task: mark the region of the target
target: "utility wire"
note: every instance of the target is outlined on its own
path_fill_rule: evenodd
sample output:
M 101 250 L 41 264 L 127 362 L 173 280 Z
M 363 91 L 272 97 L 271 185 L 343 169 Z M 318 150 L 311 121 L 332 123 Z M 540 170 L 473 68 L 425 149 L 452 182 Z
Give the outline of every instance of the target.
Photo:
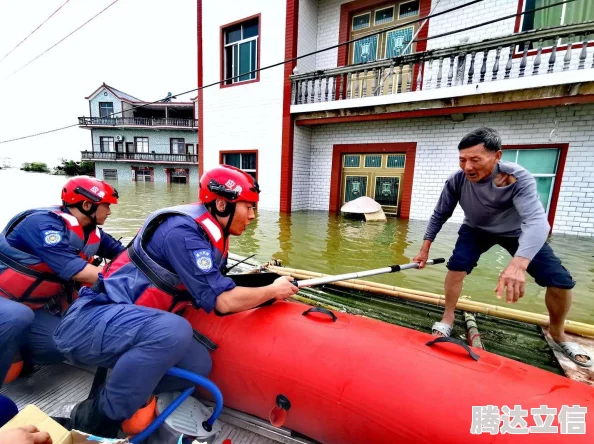
M 12 73 L 7 79 L 11 77 L 15 74 L 23 69 L 35 61 L 55 47 L 62 42 L 82 28 L 104 12 L 120 0 L 115 0 L 102 10 L 100 11 L 80 26 L 60 40 L 56 43 L 28 62 Z
M 278 63 L 260 68 L 228 78 L 170 96 L 151 102 L 144 103 L 133 107 L 124 111 L 130 111 L 142 107 L 162 102 L 171 98 L 191 93 L 226 82 L 239 77 L 266 70 L 332 49 L 340 47 L 368 37 L 372 35 L 383 33 L 389 30 L 399 29 L 421 21 L 451 12 L 483 1 L 485 0 L 475 0 L 468 3 L 461 5 L 424 17 L 396 26 L 384 29 L 375 33 L 343 42 L 306 54 L 288 59 Z M 576 1 L 577 0 L 566 0 L 546 6 L 528 10 L 501 18 L 486 22 L 466 28 L 418 40 L 417 41 L 433 39 L 460 32 L 470 29 L 474 29 L 491 23 L 534 12 L 539 10 L 546 9 Z M 21 140 L 78 126 L 80 124 L 74 124 L 43 132 L 2 141 L 0 141 L 0 144 Z M 111 114 L 113 116 L 123 113 L 123 110 L 119 112 Z
M 6 58 L 14 51 L 32 35 L 38 30 L 48 21 L 70 1 L 71 0 L 67 0 L 59 7 L 45 20 L 30 33 L 19 43 L 16 46 L 0 59 L 0 63 L 1 62 Z

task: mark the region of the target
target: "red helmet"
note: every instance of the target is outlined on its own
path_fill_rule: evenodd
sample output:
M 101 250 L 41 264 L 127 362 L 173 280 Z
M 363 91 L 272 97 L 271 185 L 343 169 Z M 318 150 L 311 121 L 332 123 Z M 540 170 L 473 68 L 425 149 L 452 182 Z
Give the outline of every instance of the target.
M 104 204 L 118 204 L 118 191 L 107 183 L 95 178 L 87 176 L 77 176 L 67 181 L 62 190 L 61 198 L 65 205 L 74 205 L 81 202 L 87 201 L 95 205 Z
M 199 200 L 203 203 L 209 203 L 218 198 L 222 198 L 228 202 L 246 201 L 255 203 L 259 201 L 259 194 L 260 190 L 258 185 L 251 175 L 235 167 L 222 164 L 204 173 L 200 180 L 199 189 Z

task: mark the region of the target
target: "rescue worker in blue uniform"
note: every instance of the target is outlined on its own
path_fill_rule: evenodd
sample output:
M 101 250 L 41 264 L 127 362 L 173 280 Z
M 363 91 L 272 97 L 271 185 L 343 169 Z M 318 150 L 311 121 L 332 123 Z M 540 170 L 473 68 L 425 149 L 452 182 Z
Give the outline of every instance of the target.
M 0 387 L 16 355 L 22 350 L 24 355 L 31 358 L 31 364 L 45 365 L 60 362 L 65 358 L 55 347 L 53 335 L 63 312 L 76 295 L 75 283 L 91 285 L 96 281 L 101 268 L 90 263 L 97 257 L 112 259 L 125 250 L 122 244 L 99 228 L 111 213 L 110 204 L 117 204 L 117 191 L 105 182 L 86 176 L 79 176 L 69 180 L 61 190 L 62 206 L 28 210 L 17 214 L 0 234 L 0 311 Z
M 284 300 L 299 291 L 290 278 L 282 277 L 265 287 L 251 288 L 236 286 L 233 280 L 224 275 L 230 235 L 240 235 L 255 217 L 254 208 L 259 199 L 259 187 L 250 175 L 234 167 L 221 165 L 203 174 L 200 182 L 198 203 L 163 209 L 150 215 L 127 250 L 108 266 L 92 289 L 85 289 L 63 318 L 54 335 L 59 350 L 75 363 L 111 368 L 112 372 L 97 397 L 88 399 L 76 406 L 71 415 L 71 426 L 75 429 L 109 438 L 116 437 L 122 423 L 132 417 L 155 393 L 182 389 L 191 383 L 164 375 L 169 368 L 176 366 L 205 376 L 209 374 L 212 363 L 207 348 L 194 339 L 192 325 L 179 314 L 188 306 L 226 314 L 251 309 L 271 300 Z

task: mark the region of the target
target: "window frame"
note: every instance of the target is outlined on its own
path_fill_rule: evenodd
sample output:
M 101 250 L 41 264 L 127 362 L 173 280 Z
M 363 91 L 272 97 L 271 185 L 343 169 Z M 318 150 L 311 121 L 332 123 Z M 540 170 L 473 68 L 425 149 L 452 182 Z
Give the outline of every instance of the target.
M 228 45 L 225 42 L 225 33 L 228 28 L 242 24 L 245 22 L 256 19 L 258 20 L 258 33 L 257 37 L 251 37 L 240 42 L 246 42 L 252 40 L 256 40 L 256 70 L 261 67 L 260 61 L 261 45 L 261 30 L 262 26 L 261 17 L 261 13 L 260 13 L 220 26 L 220 77 L 221 83 L 219 84 L 220 88 L 225 88 L 253 83 L 260 81 L 260 71 L 257 71 L 254 79 L 240 81 L 238 80 L 232 81 L 228 85 L 224 81 L 226 77 L 225 72 L 226 65 L 225 64 L 225 49 Z M 235 42 L 229 45 L 237 44 L 239 42 Z
M 150 153 L 150 144 L 149 137 L 145 136 L 137 136 L 139 137 L 134 137 L 134 152 L 137 153 Z M 146 151 L 138 151 L 138 139 L 146 139 Z
M 549 207 L 547 217 L 550 227 L 550 233 L 552 233 L 562 182 L 564 174 L 566 160 L 569 147 L 569 143 L 553 143 L 549 144 L 526 144 L 504 145 L 502 146 L 502 150 L 518 150 L 541 149 L 559 149 L 559 155 L 557 165 L 557 169 L 552 187 L 552 191 L 549 203 Z
M 514 28 L 514 33 L 517 34 L 522 32 L 523 23 L 525 15 L 523 14 L 516 17 L 516 22 Z M 523 57 L 523 50 L 521 45 L 514 45 L 514 51 L 513 58 L 519 58 Z M 518 0 L 518 7 L 517 14 L 523 13 L 526 9 L 526 0 Z M 568 44 L 560 44 L 561 38 L 558 42 L 556 50 L 557 52 L 566 51 L 568 48 Z M 552 46 L 543 46 L 540 53 L 545 54 L 552 52 Z M 583 41 L 581 42 L 576 42 L 572 44 L 572 50 L 583 48 Z M 533 56 L 537 54 L 538 50 L 537 48 L 532 48 L 527 51 L 527 56 Z M 586 46 L 590 47 L 594 46 L 594 40 L 589 40 Z M 567 4 L 561 5 L 565 8 Z M 534 45 L 535 42 L 530 42 Z
M 99 119 L 100 118 L 114 118 L 111 116 L 113 116 L 115 112 L 114 109 L 114 102 L 98 102 Z M 105 116 L 102 115 L 102 105 L 104 105 L 105 104 L 111 104 L 111 113 Z
M 115 149 L 115 137 L 111 136 L 100 136 L 99 139 L 99 148 L 100 148 L 99 152 L 116 152 Z M 107 146 L 111 146 L 113 149 L 114 150 L 109 150 L 109 149 L 106 151 L 103 150 L 103 143 L 104 139 L 111 139 L 111 144 Z M 108 140 L 107 140 L 108 142 L 110 141 Z
M 250 169 L 242 170 L 249 173 L 254 171 L 255 175 L 255 180 L 258 181 L 259 159 L 258 150 L 224 150 L 219 152 L 219 164 L 223 164 L 224 162 L 225 155 L 232 154 L 255 154 L 255 160 L 256 166 L 255 170 Z M 240 162 L 241 164 L 241 159 Z
M 174 138 L 170 137 L 170 154 L 183 155 L 187 154 L 185 139 L 186 138 L 182 138 L 176 137 Z M 183 148 L 181 153 L 174 153 L 173 151 L 174 141 L 177 141 L 174 143 L 180 144 L 181 142 L 182 148 Z

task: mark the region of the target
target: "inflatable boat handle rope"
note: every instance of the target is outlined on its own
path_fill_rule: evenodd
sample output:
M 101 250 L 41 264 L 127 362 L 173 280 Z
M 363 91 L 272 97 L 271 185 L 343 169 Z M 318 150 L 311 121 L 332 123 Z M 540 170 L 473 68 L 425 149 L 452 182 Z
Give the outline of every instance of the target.
M 214 423 L 221 413 L 223 406 L 223 398 L 221 392 L 215 384 L 203 376 L 179 368 L 173 367 L 165 374 L 172 376 L 188 380 L 207 389 L 213 394 L 215 401 L 215 408 L 210 418 L 202 423 L 203 430 L 210 432 Z M 193 386 L 183 391 L 148 427 L 137 435 L 130 439 L 130 443 L 135 444 L 140 443 L 146 439 L 160 427 L 171 413 L 176 409 L 195 391 L 195 387 Z

